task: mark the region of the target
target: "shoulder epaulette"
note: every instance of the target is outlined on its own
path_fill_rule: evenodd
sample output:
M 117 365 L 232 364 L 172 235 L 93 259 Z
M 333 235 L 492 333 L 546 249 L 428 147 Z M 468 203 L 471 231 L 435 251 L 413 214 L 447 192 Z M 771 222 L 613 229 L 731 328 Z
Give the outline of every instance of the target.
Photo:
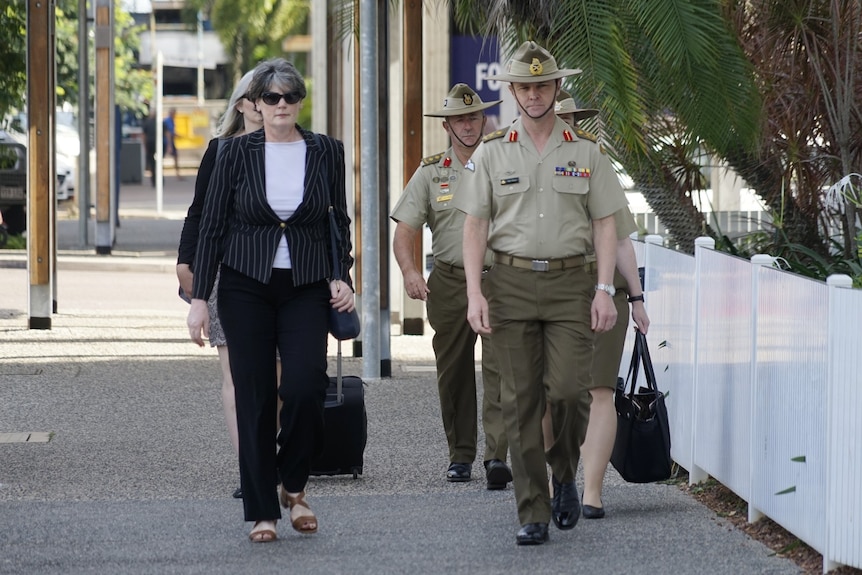
M 597 136 L 586 131 L 582 129 L 578 128 L 575 133 L 581 139 L 585 139 L 596 143 L 598 140 Z
M 493 140 L 501 138 L 508 132 L 508 128 L 505 129 L 497 130 L 488 134 L 483 137 L 483 142 L 487 142 Z
M 424 166 L 432 165 L 438 163 L 445 153 L 440 153 L 430 156 L 426 157 L 421 160 L 421 165 Z

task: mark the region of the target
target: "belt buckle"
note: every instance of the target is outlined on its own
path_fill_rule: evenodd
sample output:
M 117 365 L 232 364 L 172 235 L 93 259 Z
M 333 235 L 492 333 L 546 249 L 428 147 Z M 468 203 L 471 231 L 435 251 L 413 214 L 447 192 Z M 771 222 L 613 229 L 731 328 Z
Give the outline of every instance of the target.
M 537 272 L 546 272 L 550 270 L 550 265 L 548 260 L 537 260 L 533 259 L 535 260 L 531 260 L 531 270 Z

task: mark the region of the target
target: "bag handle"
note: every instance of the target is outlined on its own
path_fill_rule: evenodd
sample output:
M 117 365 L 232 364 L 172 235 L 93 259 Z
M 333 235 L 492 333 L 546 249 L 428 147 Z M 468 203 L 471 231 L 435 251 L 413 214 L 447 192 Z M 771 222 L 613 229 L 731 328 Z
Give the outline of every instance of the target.
M 649 389 L 658 393 L 658 388 L 653 366 L 647 343 L 645 334 L 644 334 L 638 330 L 636 336 L 637 340 L 641 341 L 641 357 L 645 375 Z
M 645 378 L 647 383 L 647 389 L 653 392 L 658 392 L 657 382 L 654 371 L 645 335 L 639 329 L 635 328 L 635 343 L 631 361 L 623 391 L 625 393 L 634 394 L 641 364 L 643 365 Z

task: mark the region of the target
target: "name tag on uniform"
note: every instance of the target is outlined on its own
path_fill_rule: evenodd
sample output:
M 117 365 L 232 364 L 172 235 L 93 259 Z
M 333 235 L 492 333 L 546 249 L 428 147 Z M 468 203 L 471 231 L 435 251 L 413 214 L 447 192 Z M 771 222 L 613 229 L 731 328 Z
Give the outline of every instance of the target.
M 509 177 L 511 178 L 507 178 L 501 179 L 501 185 L 509 185 L 517 183 L 519 183 L 519 177 Z
M 590 168 L 575 168 L 559 167 L 555 167 L 555 175 L 557 176 L 590 178 Z
M 448 194 L 437 196 L 436 201 L 439 202 L 444 202 L 449 201 L 453 198 L 453 194 L 449 193 L 451 194 Z

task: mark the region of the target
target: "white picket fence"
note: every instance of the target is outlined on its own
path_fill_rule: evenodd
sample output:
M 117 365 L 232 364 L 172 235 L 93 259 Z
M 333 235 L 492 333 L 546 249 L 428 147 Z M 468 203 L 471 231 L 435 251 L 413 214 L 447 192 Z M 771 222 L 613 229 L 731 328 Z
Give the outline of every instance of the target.
M 721 234 L 734 238 L 754 232 L 770 229 L 772 219 L 768 211 L 725 211 L 717 212 L 705 211 L 703 215 L 708 225 Z M 644 233 L 649 234 L 666 235 L 667 230 L 654 212 L 639 212 L 633 214 L 638 227 Z
M 660 390 L 666 391 L 674 460 L 689 471 L 693 484 L 711 475 L 748 503 L 750 522 L 766 515 L 822 554 L 824 572 L 843 564 L 862 569 L 862 290 L 852 290 L 847 276 L 832 276 L 826 284 L 772 268 L 772 257 L 762 255 L 746 260 L 712 250 L 712 239 L 699 238 L 694 257 L 662 247 L 661 236 L 648 236 L 645 243 L 635 242 L 638 260 L 645 268 L 645 298 L 651 322 L 648 340 Z M 624 378 L 633 342 L 631 336 L 619 371 Z

